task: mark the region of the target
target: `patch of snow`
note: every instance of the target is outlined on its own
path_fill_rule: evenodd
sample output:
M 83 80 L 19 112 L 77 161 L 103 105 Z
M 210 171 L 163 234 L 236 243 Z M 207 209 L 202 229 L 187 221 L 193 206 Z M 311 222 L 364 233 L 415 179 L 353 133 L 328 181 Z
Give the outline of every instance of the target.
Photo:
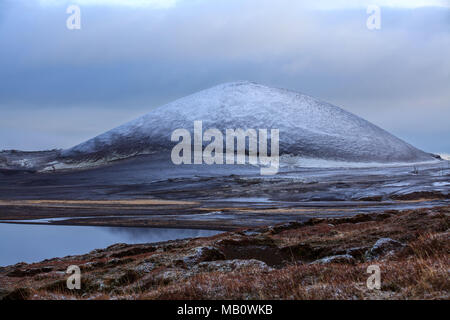
M 340 263 L 347 263 L 351 264 L 355 262 L 355 260 L 352 255 L 347 254 L 343 254 L 345 255 L 338 255 L 326 257 L 323 258 L 315 261 L 310 264 L 321 264 Z
M 397 183 L 385 184 L 384 187 L 403 187 L 410 186 L 411 184 L 407 182 L 399 182 Z
M 434 181 L 433 186 L 440 187 L 450 185 L 450 182 L 435 182 Z
M 367 168 L 386 167 L 417 166 L 425 164 L 429 164 L 441 162 L 439 160 L 432 158 L 426 161 L 416 162 L 367 162 L 345 161 L 340 161 L 323 159 L 315 158 L 307 158 L 299 156 L 287 155 L 282 155 L 280 158 L 280 167 L 283 168 Z
M 236 259 L 234 260 L 225 260 L 219 261 L 203 262 L 195 266 L 193 269 L 195 272 L 202 271 L 206 271 L 211 272 L 213 271 L 228 272 L 240 270 L 247 268 L 253 268 L 258 269 L 262 271 L 269 271 L 274 270 L 263 262 L 255 259 L 243 260 Z
M 34 164 L 34 162 L 30 159 L 18 159 L 20 160 L 11 161 L 11 164 L 15 166 L 16 166 L 23 168 L 33 168 Z
M 442 159 L 449 161 L 450 159 L 450 154 L 442 153 L 436 153 L 441 156 Z

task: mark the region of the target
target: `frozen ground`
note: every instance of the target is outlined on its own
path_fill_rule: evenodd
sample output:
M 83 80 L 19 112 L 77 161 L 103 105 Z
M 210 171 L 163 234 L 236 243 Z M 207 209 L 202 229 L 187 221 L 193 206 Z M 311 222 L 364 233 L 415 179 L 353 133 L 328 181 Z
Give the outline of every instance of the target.
M 5 175 L 0 173 L 0 213 L 2 219 L 29 219 L 68 218 L 72 220 L 58 219 L 50 223 L 137 226 L 161 226 L 221 229 L 232 229 L 236 227 L 262 225 L 305 219 L 312 217 L 350 216 L 355 214 L 377 212 L 389 209 L 401 209 L 436 206 L 449 204 L 450 166 L 448 160 L 424 164 L 352 168 L 346 167 L 323 168 L 282 167 L 278 175 L 268 177 L 260 176 L 258 168 L 250 166 L 208 166 L 204 165 L 176 166 L 166 159 L 152 156 L 141 156 L 108 166 L 91 170 L 49 173 L 20 173 Z M 191 201 L 193 205 L 154 206 L 128 205 L 124 206 L 91 204 L 85 203 L 66 205 L 63 200 L 123 200 L 162 199 L 173 201 Z M 39 199 L 46 200 L 62 200 L 61 204 L 40 204 L 32 207 L 22 201 Z

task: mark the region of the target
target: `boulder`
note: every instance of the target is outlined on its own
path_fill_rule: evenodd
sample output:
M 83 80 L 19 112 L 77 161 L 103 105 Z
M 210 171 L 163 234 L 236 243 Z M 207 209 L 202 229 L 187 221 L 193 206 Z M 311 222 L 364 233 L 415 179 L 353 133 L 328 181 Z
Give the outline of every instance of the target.
M 376 260 L 384 257 L 391 256 L 405 247 L 406 245 L 398 241 L 394 240 L 390 238 L 380 238 L 373 246 L 373 247 L 366 251 L 365 256 L 366 260 L 369 261 Z
M 218 248 L 211 246 L 204 246 L 200 247 L 197 247 L 191 250 L 191 254 L 185 257 L 181 260 L 177 261 L 177 264 L 181 264 L 186 267 L 190 267 L 199 263 L 202 262 L 221 260 L 225 260 L 225 255 Z

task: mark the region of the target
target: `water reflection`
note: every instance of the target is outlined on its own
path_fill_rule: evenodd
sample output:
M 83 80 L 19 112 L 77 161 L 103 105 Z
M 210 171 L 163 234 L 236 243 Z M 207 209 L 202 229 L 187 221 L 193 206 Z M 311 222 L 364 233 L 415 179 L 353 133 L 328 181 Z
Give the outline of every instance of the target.
M 46 259 L 87 253 L 94 249 L 103 248 L 116 243 L 126 243 L 130 244 L 143 243 L 149 243 L 195 237 L 213 236 L 221 231 L 184 229 L 142 228 L 130 228 L 75 226 L 33 225 L 14 224 L 0 223 L 0 266 L 4 266 L 21 262 L 37 262 Z
M 220 232 L 218 231 L 205 230 L 185 229 L 178 229 L 156 228 L 133 228 L 111 227 L 105 227 L 108 231 L 116 235 L 120 235 L 120 237 L 129 241 L 133 241 L 133 243 L 141 241 L 148 242 L 155 242 L 171 240 L 188 238 L 197 237 L 205 237 L 214 235 Z

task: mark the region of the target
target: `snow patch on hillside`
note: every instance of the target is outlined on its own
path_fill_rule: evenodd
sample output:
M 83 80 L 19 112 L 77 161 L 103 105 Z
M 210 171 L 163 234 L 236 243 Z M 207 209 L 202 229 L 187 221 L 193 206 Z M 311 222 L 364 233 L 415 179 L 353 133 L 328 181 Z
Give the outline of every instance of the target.
M 428 161 L 412 162 L 361 162 L 339 161 L 329 160 L 325 159 L 311 158 L 307 158 L 289 155 L 282 155 L 280 158 L 280 167 L 283 168 L 348 168 L 367 168 L 390 167 L 413 166 L 417 166 L 427 164 L 438 163 L 442 161 L 436 159 L 432 159 Z

